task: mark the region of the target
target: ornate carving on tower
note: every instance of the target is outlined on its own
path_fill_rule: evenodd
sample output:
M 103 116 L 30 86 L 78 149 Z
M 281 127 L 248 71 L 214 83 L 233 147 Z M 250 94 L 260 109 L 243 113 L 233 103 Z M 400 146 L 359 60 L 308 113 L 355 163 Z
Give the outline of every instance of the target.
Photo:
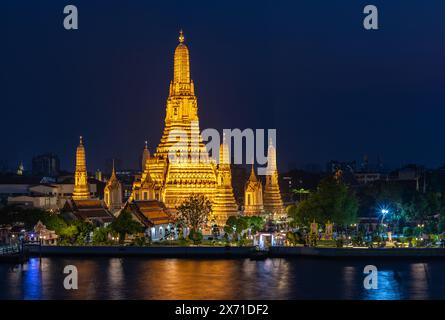
M 140 179 L 135 181 L 133 185 L 133 191 L 129 201 L 152 200 L 160 200 L 161 196 L 161 188 L 156 184 L 151 175 L 150 168 L 150 153 L 148 149 L 147 143 L 146 142 L 143 152 L 142 158 L 146 160 L 143 160 L 143 171 Z
M 118 212 L 122 207 L 122 186 L 116 175 L 115 169 L 114 160 L 113 161 L 112 174 L 106 185 L 104 189 L 104 199 L 105 203 L 110 211 L 114 213 Z
M 264 209 L 267 214 L 272 214 L 273 220 L 285 219 L 286 215 L 280 191 L 276 159 L 276 149 L 273 145 L 270 139 L 268 150 L 268 168 L 266 178 L 266 182 L 264 190 Z
M 257 215 L 261 215 L 264 213 L 263 200 L 263 190 L 261 181 L 256 177 L 254 170 L 253 164 L 252 163 L 251 173 L 249 178 L 245 185 L 244 194 L 244 215 L 250 216 Z
M 89 199 L 90 197 L 86 164 L 85 148 L 84 148 L 82 136 L 80 136 L 80 141 L 76 151 L 76 156 L 75 181 L 73 196 L 72 196 L 74 200 L 78 200 Z
M 217 169 L 217 186 L 213 206 L 213 214 L 217 225 L 224 226 L 229 216 L 237 215 L 238 211 L 238 206 L 236 203 L 232 187 L 232 180 L 230 162 L 230 156 L 229 149 L 224 136 L 223 142 L 220 146 L 219 163 Z

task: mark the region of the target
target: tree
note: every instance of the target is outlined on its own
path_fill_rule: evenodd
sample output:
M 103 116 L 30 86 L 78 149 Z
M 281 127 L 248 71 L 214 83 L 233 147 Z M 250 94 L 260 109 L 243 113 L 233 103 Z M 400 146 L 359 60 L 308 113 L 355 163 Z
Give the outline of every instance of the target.
M 230 216 L 227 220 L 225 225 L 223 229 L 224 229 L 225 234 L 228 235 L 233 236 L 236 230 L 237 217 L 235 216 Z
M 137 221 L 133 220 L 132 216 L 130 212 L 125 210 L 110 224 L 110 229 L 118 234 L 119 238 L 119 242 L 122 244 L 124 241 L 127 234 L 134 234 L 142 232 L 143 228 Z
M 240 216 L 239 218 L 238 216 L 235 226 L 235 231 L 238 239 L 242 234 L 244 230 L 245 231 L 249 226 L 249 218 Z
M 47 228 L 47 229 L 55 231 L 57 235 L 58 234 L 60 233 L 62 229 L 66 228 L 68 225 L 64 219 L 60 216 L 56 214 L 45 214 L 42 220 L 42 222 Z
M 200 228 L 204 227 L 207 224 L 209 216 L 212 211 L 212 206 L 210 201 L 205 195 L 199 194 L 192 194 L 189 198 L 185 199 L 183 203 L 176 208 L 178 212 L 177 217 L 182 223 L 188 227 L 194 232 L 199 232 Z
M 79 232 L 78 233 L 78 228 L 74 225 L 70 225 L 64 228 L 59 231 L 59 234 L 62 238 L 70 243 L 74 243 L 76 239 Z
M 249 217 L 247 216 L 230 216 L 227 220 L 224 227 L 224 231 L 226 235 L 230 235 L 234 238 L 239 239 L 243 232 L 250 228 L 253 234 L 263 229 L 265 223 L 263 218 L 256 216 Z
M 74 220 L 73 224 L 77 229 L 78 233 L 76 238 L 76 242 L 79 244 L 83 244 L 87 242 L 88 242 L 91 232 L 93 232 L 94 228 L 94 227 L 91 223 L 83 221 L 78 220 Z
M 250 216 L 248 222 L 249 220 L 249 227 L 250 227 L 253 234 L 254 234 L 262 230 L 263 230 L 264 227 L 266 222 L 265 221 L 262 217 L 258 216 Z
M 299 203 L 296 208 L 289 210 L 289 214 L 298 224 L 307 225 L 314 220 L 320 223 L 325 223 L 329 221 L 334 222 L 340 225 L 345 225 L 350 224 L 356 221 L 358 206 L 358 202 L 355 196 L 343 182 L 337 180 L 332 177 L 328 177 L 321 181 L 315 193 L 311 193 L 307 200 L 304 200 Z
M 105 227 L 99 227 L 95 229 L 93 233 L 93 243 L 96 244 L 103 244 L 107 242 L 108 238 L 109 230 L 110 232 L 109 228 Z

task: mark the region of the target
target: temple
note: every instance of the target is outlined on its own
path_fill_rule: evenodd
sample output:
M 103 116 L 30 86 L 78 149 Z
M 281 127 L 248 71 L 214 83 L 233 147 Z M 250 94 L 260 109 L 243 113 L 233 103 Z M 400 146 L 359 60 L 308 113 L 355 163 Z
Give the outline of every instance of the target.
M 230 164 L 230 154 L 229 149 L 224 136 L 223 141 L 220 147 L 219 162 L 217 170 L 217 187 L 213 205 L 212 207 L 215 220 L 215 224 L 222 226 L 226 224 L 227 219 L 238 212 L 238 206 L 235 200 L 232 185 L 232 178 Z
M 84 148 L 82 136 L 80 136 L 80 140 L 76 152 L 75 178 L 75 182 L 73 194 L 73 200 L 84 200 L 90 198 L 90 193 L 89 189 L 87 172 L 86 167 L 86 161 L 85 148 Z
M 136 201 L 157 200 L 163 202 L 170 212 L 174 212 L 181 203 L 193 193 L 198 194 L 204 194 L 215 204 L 214 213 L 214 218 L 219 225 L 224 225 L 227 217 L 238 214 L 238 207 L 235 202 L 231 184 L 230 164 L 217 165 L 209 156 L 200 134 L 197 98 L 195 94 L 194 85 L 190 75 L 190 68 L 189 51 L 185 43 L 184 33 L 180 31 L 179 43 L 174 52 L 174 61 L 173 80 L 171 81 L 166 106 L 165 126 L 161 140 L 153 156 L 145 156 L 149 153 L 144 150 L 143 158 L 146 162 L 141 177 L 134 182 L 130 201 Z
M 260 215 L 264 215 L 263 196 L 263 187 L 261 181 L 257 177 L 254 170 L 254 166 L 252 164 L 250 176 L 245 185 L 244 194 L 244 214 L 248 216 Z
M 114 214 L 118 212 L 118 211 L 122 209 L 122 186 L 116 175 L 114 161 L 113 159 L 113 165 L 112 172 L 111 176 L 106 185 L 104 189 L 104 201 L 106 205 L 110 212 Z
M 273 220 L 281 220 L 285 219 L 287 215 L 285 211 L 280 191 L 278 178 L 278 174 L 276 160 L 276 149 L 271 140 L 270 139 L 268 149 L 268 166 L 265 185 L 264 191 L 264 195 L 263 199 L 265 212 L 270 215 Z
M 75 180 L 74 189 L 72 199 L 68 199 L 65 203 L 61 211 L 62 215 L 68 220 L 75 220 L 88 221 L 96 225 L 107 225 L 113 221 L 114 217 L 101 199 L 92 199 L 90 195 L 86 162 L 85 150 L 82 137 L 80 137 L 80 141 L 76 151 Z M 114 176 L 113 181 L 107 185 L 110 192 L 116 185 L 117 179 L 115 175 Z

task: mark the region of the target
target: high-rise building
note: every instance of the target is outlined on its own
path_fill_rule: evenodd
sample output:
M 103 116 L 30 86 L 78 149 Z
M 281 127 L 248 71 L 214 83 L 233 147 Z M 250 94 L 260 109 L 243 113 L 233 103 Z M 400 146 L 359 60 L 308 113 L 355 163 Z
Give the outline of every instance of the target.
M 60 161 L 57 155 L 50 153 L 43 154 L 33 157 L 32 162 L 32 171 L 33 175 L 39 176 L 58 177 L 60 170 Z

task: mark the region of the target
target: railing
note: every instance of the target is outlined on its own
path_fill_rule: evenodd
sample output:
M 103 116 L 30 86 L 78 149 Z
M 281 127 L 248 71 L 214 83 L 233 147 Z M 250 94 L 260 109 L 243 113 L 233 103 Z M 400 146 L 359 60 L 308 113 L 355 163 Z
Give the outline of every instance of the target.
M 14 245 L 0 245 L 0 255 L 7 255 L 19 253 L 21 250 L 20 245 L 16 244 L 12 244 Z

